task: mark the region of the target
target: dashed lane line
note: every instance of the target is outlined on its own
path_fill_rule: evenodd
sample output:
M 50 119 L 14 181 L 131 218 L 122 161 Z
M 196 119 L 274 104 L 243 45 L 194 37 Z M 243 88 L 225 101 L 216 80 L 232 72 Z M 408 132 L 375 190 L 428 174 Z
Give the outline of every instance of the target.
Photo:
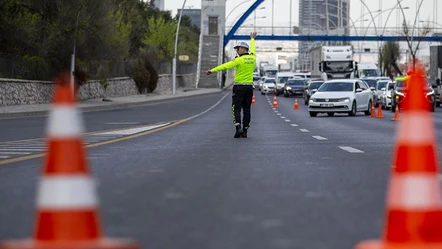
M 297 124 L 291 124 L 291 126 L 295 127 L 299 127 L 298 126 Z
M 311 136 L 314 138 L 318 140 L 329 140 L 327 138 L 320 136 Z
M 341 148 L 343 150 L 347 151 L 351 153 L 364 153 L 364 151 L 351 147 L 347 146 L 339 146 L 339 148 Z
M 309 130 L 305 129 L 300 129 L 301 132 L 309 132 Z

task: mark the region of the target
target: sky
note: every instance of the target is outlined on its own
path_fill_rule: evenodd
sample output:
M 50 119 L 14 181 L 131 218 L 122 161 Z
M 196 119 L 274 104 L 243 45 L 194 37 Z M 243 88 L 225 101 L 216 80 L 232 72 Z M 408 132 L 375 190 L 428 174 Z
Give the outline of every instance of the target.
M 363 22 L 356 22 L 354 26 L 359 33 L 366 32 L 371 35 L 376 34 L 372 23 L 374 18 L 379 34 L 385 25 L 386 31 L 385 35 L 395 31 L 396 27 L 401 24 L 403 20 L 403 16 L 400 10 L 393 10 L 387 23 L 387 18 L 391 9 L 397 4 L 397 0 L 350 0 L 350 17 L 353 21 L 358 20 L 366 20 Z M 272 22 L 274 27 L 283 27 L 279 33 L 288 32 L 290 26 L 298 26 L 299 0 L 266 0 L 258 7 L 266 7 L 256 12 L 256 26 L 261 28 L 262 33 L 271 34 Z M 442 0 L 402 0 L 401 4 L 404 9 L 404 13 L 407 18 L 407 22 L 413 24 L 416 18 L 416 27 L 424 24 L 423 21 L 429 21 L 428 24 L 438 32 L 442 32 L 442 16 L 438 18 L 436 13 L 442 13 Z M 228 17 L 226 26 L 232 26 L 237 19 L 253 4 L 254 0 L 227 0 L 226 7 L 226 12 Z M 182 7 L 184 0 L 165 0 L 165 6 L 166 10 L 171 10 L 175 16 L 177 9 Z M 201 8 L 201 0 L 187 0 L 184 8 Z M 253 14 L 244 23 L 243 31 L 247 31 L 253 23 Z M 422 4 L 419 15 L 416 15 L 420 1 Z M 422 54 L 426 56 L 429 52 L 423 49 Z M 431 44 L 427 43 L 421 47 L 427 47 Z M 360 7 L 363 6 L 362 1 L 365 3 L 366 7 Z M 370 23 L 370 29 L 366 28 Z M 405 44 L 401 44 L 405 50 Z M 372 19 L 369 12 L 373 15 Z M 290 3 L 292 7 L 290 12 Z M 368 42 L 366 45 L 371 46 Z M 439 24 L 431 23 L 435 22 Z

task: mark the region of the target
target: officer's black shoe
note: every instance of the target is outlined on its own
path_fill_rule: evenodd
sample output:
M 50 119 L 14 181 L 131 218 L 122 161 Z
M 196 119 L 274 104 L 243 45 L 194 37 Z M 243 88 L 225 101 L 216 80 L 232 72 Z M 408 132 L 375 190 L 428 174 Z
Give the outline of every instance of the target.
M 240 138 L 242 134 L 242 131 L 241 126 L 237 125 L 236 127 L 236 131 L 234 137 L 235 138 Z
M 242 138 L 247 138 L 247 128 L 244 128 L 241 135 Z

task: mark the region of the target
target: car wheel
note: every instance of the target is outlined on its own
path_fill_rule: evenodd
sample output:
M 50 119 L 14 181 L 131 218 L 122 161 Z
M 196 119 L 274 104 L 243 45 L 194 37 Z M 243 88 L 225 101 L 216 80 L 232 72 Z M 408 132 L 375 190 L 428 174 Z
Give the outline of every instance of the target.
M 436 105 L 434 104 L 432 104 L 431 108 L 431 112 L 435 112 L 435 109 Z
M 289 97 L 289 95 L 285 93 L 284 92 L 284 97 L 287 97 L 285 98 Z
M 318 113 L 316 112 L 309 112 L 311 118 L 312 117 L 316 117 Z
M 261 92 L 261 95 L 265 95 L 265 93 L 263 92 Z
M 307 105 L 308 105 L 308 100 L 306 99 L 304 99 L 304 104 Z
M 372 103 L 370 100 L 368 106 L 367 111 L 364 112 L 365 115 L 370 115 L 371 113 L 372 107 Z
M 396 110 L 396 105 L 392 104 L 391 108 L 391 112 L 395 112 Z
M 351 116 L 355 116 L 356 114 L 356 102 L 353 102 L 351 111 L 348 112 L 348 115 Z
M 440 107 L 441 106 L 441 102 L 436 102 L 436 107 Z
M 326 114 L 330 117 L 334 116 L 335 113 L 333 112 L 329 112 Z

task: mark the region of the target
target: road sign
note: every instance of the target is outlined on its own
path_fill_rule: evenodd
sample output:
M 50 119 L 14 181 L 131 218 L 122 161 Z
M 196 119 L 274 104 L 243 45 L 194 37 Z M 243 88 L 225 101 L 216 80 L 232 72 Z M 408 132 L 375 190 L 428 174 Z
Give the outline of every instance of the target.
M 188 61 L 189 60 L 189 56 L 187 55 L 181 55 L 177 58 L 181 61 Z

